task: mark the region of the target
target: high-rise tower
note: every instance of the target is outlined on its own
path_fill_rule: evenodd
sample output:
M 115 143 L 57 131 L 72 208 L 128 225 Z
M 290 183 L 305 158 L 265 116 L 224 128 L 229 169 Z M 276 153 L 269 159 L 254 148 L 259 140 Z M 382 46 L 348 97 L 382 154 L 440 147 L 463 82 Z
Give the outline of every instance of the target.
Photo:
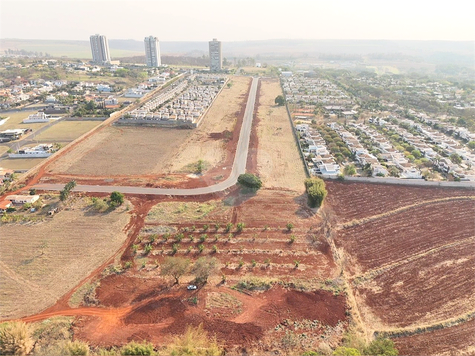
M 106 36 L 97 34 L 90 36 L 90 40 L 93 62 L 99 64 L 106 64 L 111 62 L 111 60 L 108 43 Z
M 145 37 L 144 41 L 145 47 L 146 63 L 148 67 L 159 67 L 161 64 L 160 52 L 159 43 L 157 37 L 149 36 L 150 37 Z
M 210 71 L 213 72 L 221 71 L 222 69 L 222 58 L 221 43 L 219 40 L 218 42 L 216 38 L 212 40 L 214 41 L 209 41 L 209 47 L 210 67 Z

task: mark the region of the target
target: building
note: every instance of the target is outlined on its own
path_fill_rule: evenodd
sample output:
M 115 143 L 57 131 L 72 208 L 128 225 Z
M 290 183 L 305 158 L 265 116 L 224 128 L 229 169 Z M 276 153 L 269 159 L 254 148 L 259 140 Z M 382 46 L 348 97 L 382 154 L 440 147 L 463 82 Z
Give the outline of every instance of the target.
M 9 201 L 14 204 L 31 204 L 37 201 L 39 201 L 38 200 L 40 196 L 38 195 L 10 195 L 6 197 L 5 200 Z
M 110 53 L 108 43 L 106 36 L 97 34 L 90 36 L 90 40 L 93 62 L 99 64 L 107 64 L 111 62 Z
M 213 72 L 217 72 L 222 70 L 222 57 L 221 42 L 216 39 L 212 39 L 214 40 L 209 42 L 209 47 L 210 67 L 210 71 Z
M 157 67 L 161 66 L 160 50 L 159 46 L 159 42 L 157 37 L 149 36 L 150 37 L 145 37 L 144 41 L 145 49 L 146 63 L 148 67 Z

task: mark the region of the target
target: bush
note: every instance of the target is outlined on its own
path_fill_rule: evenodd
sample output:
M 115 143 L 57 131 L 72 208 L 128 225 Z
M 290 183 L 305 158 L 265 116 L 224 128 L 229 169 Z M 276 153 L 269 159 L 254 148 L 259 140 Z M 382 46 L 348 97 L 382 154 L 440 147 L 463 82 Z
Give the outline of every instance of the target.
M 320 207 L 324 200 L 327 194 L 327 190 L 326 190 L 324 181 L 322 179 L 315 177 L 311 178 L 305 179 L 305 184 L 306 190 L 308 197 L 308 203 L 311 208 Z
M 352 164 L 348 165 L 346 165 L 344 169 L 344 175 L 348 176 L 352 176 L 356 174 L 356 169 L 354 165 Z
M 29 325 L 23 322 L 8 322 L 6 323 L 0 324 L 0 355 L 26 355 L 32 350 L 33 346 L 33 341 L 31 338 L 31 333 Z
M 153 355 L 157 354 L 154 351 L 154 346 L 150 343 L 142 342 L 144 343 L 138 343 L 134 341 L 132 341 L 125 345 L 120 349 L 120 354 L 123 355 Z
M 333 353 L 333 355 L 340 356 L 360 356 L 361 354 L 359 350 L 354 348 L 344 347 L 338 347 Z
M 371 355 L 376 355 L 380 356 L 384 355 L 391 356 L 396 356 L 399 354 L 397 349 L 396 349 L 393 341 L 389 339 L 385 338 L 377 338 L 377 339 L 371 342 L 368 347 L 364 350 L 364 354 Z
M 175 337 L 172 343 L 167 346 L 165 353 L 167 355 L 175 355 L 179 356 L 184 355 L 191 355 L 202 356 L 200 355 L 214 356 L 223 355 L 223 348 L 217 343 L 215 338 L 209 338 L 207 333 L 203 328 L 201 323 L 197 328 L 190 326 L 187 329 L 184 335 Z
M 238 178 L 238 183 L 242 186 L 247 188 L 256 189 L 256 190 L 261 188 L 262 184 L 262 182 L 258 176 L 248 173 L 244 173 L 246 174 L 241 174 Z
M 111 205 L 115 206 L 119 206 L 123 204 L 124 200 L 124 194 L 121 193 L 117 191 L 115 191 L 110 194 Z
M 67 351 L 69 355 L 89 355 L 89 347 L 87 343 L 80 341 L 77 340 L 73 342 L 69 341 L 66 345 L 65 347 L 66 353 Z

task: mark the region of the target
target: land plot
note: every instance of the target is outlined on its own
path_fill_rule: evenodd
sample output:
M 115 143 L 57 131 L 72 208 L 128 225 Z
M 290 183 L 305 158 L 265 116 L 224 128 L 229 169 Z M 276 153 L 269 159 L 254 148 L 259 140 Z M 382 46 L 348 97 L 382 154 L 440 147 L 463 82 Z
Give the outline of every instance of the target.
M 372 279 L 359 284 L 355 288 L 370 311 L 374 315 L 385 324 L 394 327 L 406 327 L 416 324 L 427 325 L 457 317 L 462 317 L 466 314 L 475 310 L 475 278 L 475 257 L 473 253 L 475 249 L 475 236 L 473 238 L 451 246 L 445 247 L 410 261 L 402 263 L 386 270 Z
M 393 340 L 395 343 L 400 355 L 452 355 L 456 356 L 469 355 L 473 355 L 475 351 L 475 335 L 473 331 L 475 330 L 475 319 L 471 320 L 458 325 L 429 332 L 403 337 L 396 338 Z
M 231 140 L 237 141 L 240 133 L 240 128 L 236 128 L 236 123 L 241 111 L 245 107 L 247 95 L 252 78 L 247 77 L 231 76 L 228 82 L 232 84 L 230 88 L 225 87 L 216 99 L 198 128 L 193 130 L 193 134 L 183 140 L 174 160 L 170 162 L 168 169 L 170 173 L 190 173 L 188 166 L 196 163 L 200 159 L 206 162 L 206 165 L 211 168 L 223 163 L 233 153 L 227 150 L 226 143 Z
M 67 142 L 72 141 L 89 131 L 93 128 L 97 126 L 102 122 L 98 121 L 62 121 L 55 124 L 34 138 L 41 142 Z
M 257 166 L 258 172 L 263 182 L 264 187 L 273 188 L 286 188 L 303 193 L 304 187 L 303 183 L 306 177 L 303 164 L 299 154 L 298 147 L 296 143 L 285 106 L 277 106 L 274 101 L 276 96 L 282 95 L 282 91 L 278 79 L 261 79 L 259 98 L 259 105 L 257 113 L 258 122 L 257 133 L 258 139 Z
M 23 171 L 24 170 L 28 170 L 34 167 L 42 162 L 45 158 L 22 158 L 10 159 L 6 158 L 8 159 L 0 160 L 0 167 L 10 169 Z
M 182 130 L 146 127 L 122 127 L 110 126 L 102 129 L 81 142 L 69 152 L 58 159 L 50 168 L 51 172 L 93 176 L 128 175 L 134 175 L 162 173 L 164 169 L 174 157 L 180 145 L 192 132 L 188 130 Z
M 42 127 L 47 125 L 49 123 L 30 123 L 26 124 L 22 122 L 24 118 L 25 120 L 31 114 L 36 113 L 38 111 L 33 111 L 24 111 L 5 113 L 0 113 L 1 117 L 11 117 L 4 124 L 0 126 L 0 131 L 11 129 L 31 128 L 34 131 Z
M 475 216 L 475 200 L 467 199 L 442 202 L 412 208 L 365 223 L 341 230 L 335 240 L 336 245 L 343 248 L 353 261 L 350 268 L 354 271 L 360 267 L 362 272 L 403 260 L 413 256 L 441 246 L 469 238 L 474 236 L 475 224 L 473 217 Z
M 28 224 L 16 224 L 12 223 L 0 225 L 0 288 L 2 292 L 0 299 L 0 319 L 15 318 L 38 312 L 53 304 L 57 299 L 67 292 L 119 249 L 126 237 L 123 229 L 129 219 L 125 206 L 108 213 L 91 213 L 87 201 L 80 199 L 75 202 L 67 209 L 61 211 L 53 217 L 45 217 L 44 221 Z
M 349 221 L 353 219 L 359 219 L 379 214 L 397 209 L 406 206 L 432 200 L 461 196 L 475 196 L 475 190 L 471 189 L 461 189 L 430 187 L 418 187 L 375 184 L 344 182 L 326 181 L 326 185 L 328 193 L 326 204 L 329 204 L 335 213 L 339 221 Z

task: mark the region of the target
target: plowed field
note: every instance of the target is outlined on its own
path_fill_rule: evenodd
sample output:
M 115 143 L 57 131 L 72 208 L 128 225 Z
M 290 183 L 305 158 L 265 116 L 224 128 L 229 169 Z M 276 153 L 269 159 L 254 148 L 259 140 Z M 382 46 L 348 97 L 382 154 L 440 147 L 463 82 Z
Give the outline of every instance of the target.
M 395 339 L 403 354 L 412 355 L 447 354 L 456 350 L 466 350 L 474 345 L 473 335 L 468 333 L 468 326 L 473 326 L 473 321 L 463 322 L 475 309 L 475 258 L 473 252 L 475 248 L 475 190 L 408 187 L 372 184 L 328 182 L 330 208 L 334 211 L 334 242 L 340 253 L 346 273 L 350 281 L 360 315 L 369 336 L 374 331 L 404 332 L 406 336 Z M 460 325 L 449 327 L 454 319 L 462 320 Z M 457 340 L 451 345 L 450 340 L 458 331 Z M 429 333 L 435 326 L 443 328 Z

